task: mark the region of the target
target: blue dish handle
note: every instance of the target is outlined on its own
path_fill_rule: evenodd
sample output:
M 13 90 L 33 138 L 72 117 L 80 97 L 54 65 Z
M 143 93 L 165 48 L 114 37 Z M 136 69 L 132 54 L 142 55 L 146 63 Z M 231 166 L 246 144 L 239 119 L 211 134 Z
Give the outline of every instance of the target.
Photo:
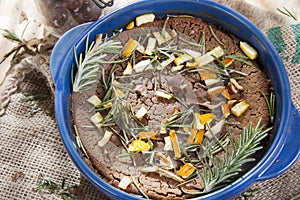
M 283 144 L 282 150 L 277 158 L 270 166 L 270 167 L 265 170 L 257 177 L 256 181 L 261 181 L 273 178 L 281 174 L 291 167 L 297 160 L 299 158 L 300 154 L 300 143 L 299 145 L 300 137 L 300 114 L 296 107 L 292 104 L 292 111 L 290 119 L 291 119 L 289 127 L 289 129 L 285 131 L 287 132 L 287 136 L 286 140 Z
M 73 49 L 74 44 L 73 44 L 76 38 L 81 35 L 81 34 L 85 29 L 89 27 L 92 22 L 88 23 L 85 23 L 77 26 L 71 29 L 65 33 L 60 38 L 55 45 L 52 51 L 52 53 L 50 59 L 50 71 L 55 85 L 56 83 L 57 77 L 59 73 L 61 67 L 61 63 L 65 56 L 69 52 L 72 47 Z

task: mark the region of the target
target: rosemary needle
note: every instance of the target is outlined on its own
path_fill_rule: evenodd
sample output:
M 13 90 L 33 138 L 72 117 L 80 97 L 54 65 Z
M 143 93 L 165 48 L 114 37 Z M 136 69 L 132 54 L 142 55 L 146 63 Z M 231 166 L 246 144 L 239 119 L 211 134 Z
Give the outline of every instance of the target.
M 293 19 L 297 21 L 298 19 L 297 15 L 295 14 L 297 13 L 293 13 L 290 11 L 285 7 L 282 8 L 284 9 L 277 8 L 278 11 L 283 14 L 287 16 L 292 18 Z

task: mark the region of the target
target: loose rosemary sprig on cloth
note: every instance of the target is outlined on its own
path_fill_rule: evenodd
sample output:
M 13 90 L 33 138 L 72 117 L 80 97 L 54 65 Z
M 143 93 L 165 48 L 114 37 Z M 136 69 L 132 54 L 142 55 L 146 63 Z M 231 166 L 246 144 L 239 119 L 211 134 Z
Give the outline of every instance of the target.
M 76 48 L 74 48 L 74 54 L 76 59 L 77 72 L 75 77 L 73 81 L 73 91 L 78 92 L 93 88 L 97 86 L 98 80 L 97 75 L 99 71 L 100 64 L 111 64 L 120 62 L 124 62 L 124 60 L 116 60 L 114 55 L 110 60 L 106 60 L 108 54 L 113 54 L 117 55 L 123 47 L 119 41 L 109 40 L 105 40 L 107 39 L 102 40 L 101 34 L 94 43 L 94 41 L 89 45 L 89 37 L 87 37 L 86 44 L 86 50 L 83 56 L 82 52 L 77 58 L 76 52 Z
M 45 178 L 43 174 L 39 174 L 36 180 L 36 185 L 35 189 L 45 192 L 49 192 L 50 194 L 54 194 L 60 196 L 63 200 L 74 199 L 78 199 L 77 195 L 70 192 L 74 187 L 75 186 L 67 186 L 66 188 L 65 183 L 66 179 L 64 177 L 60 185 L 53 181 L 47 178 Z
M 289 11 L 286 7 L 283 7 L 283 9 L 277 8 L 277 12 L 278 11 L 283 14 L 289 17 L 290 17 L 296 21 L 298 20 L 298 18 L 295 12 L 293 12 Z
M 24 29 L 21 35 L 20 36 L 12 30 L 4 29 L 3 30 L 2 36 L 7 39 L 13 42 L 19 43 L 17 44 L 19 45 L 15 47 L 10 51 L 6 54 L 5 54 L 3 58 L 0 62 L 0 64 L 6 60 L 9 56 L 13 54 L 12 60 L 13 62 L 16 61 L 17 56 L 19 53 L 22 47 L 24 47 L 26 45 L 24 39 L 23 41 L 23 36 L 27 27 L 29 23 L 28 22 Z
M 224 147 L 225 154 L 223 158 L 216 156 L 215 157 L 209 156 L 212 166 L 211 166 L 206 161 L 203 173 L 201 174 L 204 184 L 204 192 L 206 193 L 219 188 L 225 185 L 230 180 L 236 176 L 241 170 L 242 172 L 241 166 L 246 163 L 254 161 L 256 159 L 248 157 L 263 147 L 259 146 L 261 141 L 266 137 L 268 132 L 273 128 L 271 127 L 264 129 L 264 126 L 261 126 L 261 118 L 254 128 L 251 122 L 243 131 L 238 140 L 236 140 L 229 136 L 230 142 L 232 148 L 230 151 L 227 145 L 225 149 Z

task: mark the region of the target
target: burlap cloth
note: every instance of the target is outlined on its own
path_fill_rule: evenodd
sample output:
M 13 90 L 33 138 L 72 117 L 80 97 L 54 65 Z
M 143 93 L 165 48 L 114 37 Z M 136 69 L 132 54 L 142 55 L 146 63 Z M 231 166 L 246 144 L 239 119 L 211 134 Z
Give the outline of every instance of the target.
M 56 124 L 54 110 L 53 96 L 55 89 L 51 77 L 49 69 L 49 55 L 53 45 L 56 40 L 50 37 L 47 37 L 37 43 L 40 45 L 35 45 L 37 41 L 31 43 L 31 50 L 24 53 L 19 63 L 12 66 L 11 74 L 6 78 L 8 83 L 1 96 L 0 139 L 0 199 L 59 199 L 59 195 L 34 190 L 38 174 L 43 174 L 54 182 L 61 183 L 62 178 L 66 178 L 66 185 L 76 185 L 79 192 L 79 199 L 106 199 L 106 197 L 93 186 L 82 176 L 68 156 L 61 140 Z M 293 101 L 297 108 L 300 109 L 300 24 L 296 24 L 290 25 L 288 19 L 273 13 L 268 12 L 252 6 L 240 1 L 219 1 L 228 5 L 242 13 L 264 30 L 264 31 L 273 43 L 283 60 L 290 79 Z M 288 171 L 277 177 L 263 182 L 259 182 L 252 185 L 251 189 L 259 188 L 259 190 L 253 194 L 253 199 L 272 199 L 281 200 L 300 199 L 300 161 L 298 160 Z

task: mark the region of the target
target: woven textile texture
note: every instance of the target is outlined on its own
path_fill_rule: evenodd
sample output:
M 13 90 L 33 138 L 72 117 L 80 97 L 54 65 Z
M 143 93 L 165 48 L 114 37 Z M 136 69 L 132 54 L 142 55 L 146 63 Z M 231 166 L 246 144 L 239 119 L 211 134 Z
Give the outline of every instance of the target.
M 7 78 L 8 85 L 1 96 L 0 125 L 0 200 L 12 199 L 16 200 L 23 199 L 34 199 L 38 200 L 49 199 L 60 199 L 60 195 L 56 193 L 52 194 L 34 189 L 36 186 L 36 179 L 40 173 L 60 185 L 64 177 L 66 186 L 76 185 L 74 192 L 78 195 L 79 199 L 91 200 L 96 199 L 107 199 L 103 194 L 95 189 L 79 172 L 69 157 L 63 145 L 55 122 L 54 105 L 54 89 L 49 69 L 49 57 L 51 50 L 40 51 L 40 52 L 34 55 L 24 53 L 23 58 L 18 64 L 14 65 L 10 74 Z M 265 24 L 259 21 L 259 25 L 271 41 L 282 58 L 290 79 L 293 101 L 296 107 L 300 110 L 300 24 L 288 25 L 280 25 L 286 20 L 281 20 L 280 17 L 272 18 L 274 22 Z M 253 193 L 252 199 L 267 200 L 281 200 L 300 199 L 300 159 L 288 171 L 277 177 L 266 181 L 255 183 L 251 186 L 251 189 L 260 188 L 257 192 Z M 250 17 L 257 11 L 255 7 L 241 3 L 237 5 L 233 5 L 227 1 L 221 1 L 239 11 L 239 8 L 248 8 L 247 13 L 242 13 L 248 16 L 254 23 L 256 20 Z M 279 26 L 274 26 L 277 22 Z

